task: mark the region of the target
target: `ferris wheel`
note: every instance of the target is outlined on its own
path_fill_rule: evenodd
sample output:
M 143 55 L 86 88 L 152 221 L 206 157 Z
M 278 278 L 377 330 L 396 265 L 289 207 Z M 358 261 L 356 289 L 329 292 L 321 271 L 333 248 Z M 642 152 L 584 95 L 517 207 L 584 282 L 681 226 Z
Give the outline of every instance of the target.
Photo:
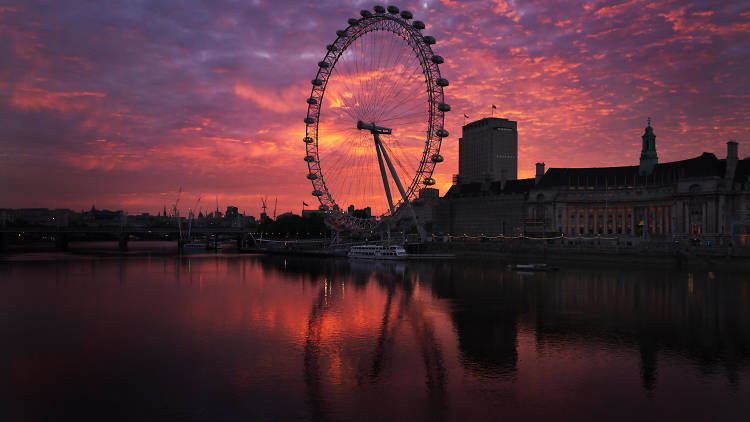
M 384 220 L 405 210 L 417 221 L 409 202 L 416 197 L 420 188 L 433 186 L 436 182 L 432 177 L 436 165 L 444 160 L 440 153 L 441 141 L 449 134 L 444 128 L 444 113 L 450 111 L 450 106 L 444 102 L 443 88 L 450 84 L 440 73 L 439 67 L 444 61 L 443 57 L 434 54 L 431 47 L 437 42 L 434 37 L 421 34 L 426 24 L 413 18 L 412 13 L 394 6 L 374 6 L 373 11 L 361 10 L 361 18 L 350 18 L 346 28 L 336 31 L 337 39 L 327 46 L 324 58 L 319 63 L 308 102 L 305 142 L 308 171 L 307 178 L 313 185 L 312 195 L 320 200 L 320 209 L 326 211 L 333 226 L 358 230 L 371 230 Z M 345 208 L 370 208 L 372 217 L 355 216 Z

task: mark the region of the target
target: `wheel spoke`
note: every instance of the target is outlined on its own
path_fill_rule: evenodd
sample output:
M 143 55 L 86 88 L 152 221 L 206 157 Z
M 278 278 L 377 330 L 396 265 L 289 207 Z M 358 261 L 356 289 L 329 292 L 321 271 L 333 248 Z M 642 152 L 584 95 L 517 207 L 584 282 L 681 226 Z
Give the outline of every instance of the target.
M 372 19 L 362 19 L 349 33 L 350 38 L 337 40 L 342 50 L 319 90 L 320 103 L 315 116 L 315 148 L 320 174 L 318 185 L 325 189 L 321 202 L 329 195 L 342 210 L 353 204 L 358 209 L 370 206 L 374 216 L 388 215 L 389 210 L 373 137 L 369 130 L 357 130 L 357 121 L 391 128 L 392 133 L 381 135 L 381 143 L 393 164 L 393 170 L 400 180 L 410 199 L 424 176 L 422 169 L 429 168 L 429 175 L 434 165 L 427 166 L 428 155 L 439 151 L 440 138 L 431 138 L 434 125 L 442 129 L 443 115 L 433 116 L 434 101 L 442 101 L 442 87 L 437 96 L 429 89 L 440 76 L 437 66 L 429 63 L 431 52 L 418 30 L 412 28 L 408 21 L 389 15 L 374 15 Z M 392 193 L 397 191 L 390 176 L 387 183 Z M 426 50 L 428 59 L 423 62 L 421 58 Z M 395 195 L 394 200 L 400 199 L 400 195 Z

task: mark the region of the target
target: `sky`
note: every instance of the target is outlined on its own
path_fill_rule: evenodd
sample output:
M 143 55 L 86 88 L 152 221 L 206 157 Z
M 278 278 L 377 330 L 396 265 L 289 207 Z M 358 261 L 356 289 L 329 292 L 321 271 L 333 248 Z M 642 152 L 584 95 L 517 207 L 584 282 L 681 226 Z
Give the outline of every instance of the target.
M 251 215 L 259 215 L 262 197 L 278 198 L 278 212 L 300 211 L 302 201 L 315 206 L 304 158 L 306 102 L 319 62 L 348 19 L 380 2 L 256 0 L 64 1 L 0 1 L 0 207 L 124 208 L 128 213 L 155 212 L 174 203 L 182 186 L 181 204 L 192 207 L 200 194 L 202 210 L 234 205 Z M 587 167 L 637 164 L 646 117 L 651 117 L 660 162 L 690 158 L 706 151 L 725 158 L 727 140 L 738 140 L 741 158 L 750 154 L 750 3 L 743 1 L 505 1 L 430 0 L 394 3 L 427 24 L 423 33 L 438 39 L 432 50 L 446 59 L 440 71 L 451 82 L 444 95 L 452 108 L 444 126 L 451 134 L 440 151 L 445 158 L 433 175 L 443 195 L 458 169 L 458 143 L 465 112 L 473 120 L 488 116 L 494 103 L 495 115 L 519 122 L 519 177 L 532 177 L 536 161 L 549 167 Z

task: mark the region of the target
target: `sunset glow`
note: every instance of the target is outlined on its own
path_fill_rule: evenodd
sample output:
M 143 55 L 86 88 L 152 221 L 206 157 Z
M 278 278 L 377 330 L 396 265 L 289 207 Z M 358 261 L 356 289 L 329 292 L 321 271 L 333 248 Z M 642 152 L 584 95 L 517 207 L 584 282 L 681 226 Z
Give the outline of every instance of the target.
M 155 213 L 172 204 L 181 185 L 185 204 L 192 204 L 199 194 L 254 215 L 260 214 L 261 197 L 278 197 L 278 212 L 300 211 L 302 200 L 314 205 L 304 160 L 305 113 L 316 66 L 340 29 L 363 8 L 372 8 L 375 2 L 301 2 L 256 0 L 236 3 L 227 1 L 197 2 L 60 2 L 12 1 L 0 7 L 0 188 L 0 207 L 103 208 Z M 458 169 L 458 140 L 466 113 L 470 121 L 491 115 L 491 104 L 498 106 L 493 115 L 518 121 L 519 177 L 533 177 L 535 162 L 545 162 L 547 167 L 589 167 L 637 164 L 646 117 L 652 118 L 660 162 L 690 158 L 708 150 L 723 159 L 727 140 L 738 140 L 741 159 L 750 152 L 750 6 L 747 2 L 658 0 L 654 1 L 429 1 L 397 3 L 427 25 L 423 33 L 438 39 L 432 50 L 446 59 L 439 69 L 450 82 L 444 93 L 453 110 L 446 114 L 447 137 L 440 152 L 445 158 L 433 175 L 442 196 Z M 324 113 L 343 115 L 357 96 L 345 89 L 325 99 Z M 378 173 L 372 173 L 372 189 L 362 191 L 358 200 L 383 199 Z M 422 156 L 418 146 L 424 139 L 404 137 L 406 156 Z M 341 133 L 321 141 L 321 146 L 334 147 L 347 137 Z M 355 150 L 373 160 L 374 150 Z M 362 167 L 378 168 L 375 161 Z

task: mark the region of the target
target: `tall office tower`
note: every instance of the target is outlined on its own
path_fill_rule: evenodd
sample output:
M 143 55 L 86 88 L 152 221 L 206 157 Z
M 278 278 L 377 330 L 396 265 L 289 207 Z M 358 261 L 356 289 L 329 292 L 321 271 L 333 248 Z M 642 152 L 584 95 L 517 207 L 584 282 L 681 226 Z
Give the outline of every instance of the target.
M 458 183 L 466 183 L 517 179 L 518 140 L 517 129 L 517 122 L 506 119 L 490 117 L 469 123 L 462 128 L 462 136 L 459 140 L 459 166 Z

